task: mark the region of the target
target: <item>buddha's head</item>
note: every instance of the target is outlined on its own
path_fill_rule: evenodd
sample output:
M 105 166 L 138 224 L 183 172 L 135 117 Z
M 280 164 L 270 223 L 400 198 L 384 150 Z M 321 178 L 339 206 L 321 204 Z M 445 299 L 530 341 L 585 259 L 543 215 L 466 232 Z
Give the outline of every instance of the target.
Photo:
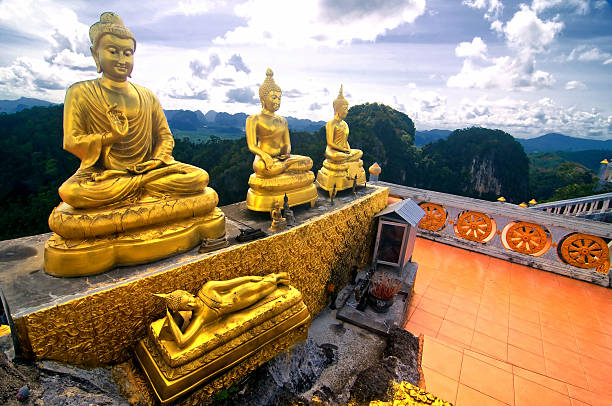
M 189 311 L 195 309 L 197 306 L 197 298 L 190 293 L 186 291 L 182 290 L 176 290 L 168 294 L 156 294 L 154 295 L 163 298 L 168 308 L 174 311 Z
M 336 115 L 337 116 L 341 119 L 345 118 L 348 112 L 348 101 L 344 98 L 343 93 L 343 86 L 341 85 L 340 89 L 339 94 L 335 100 L 333 102 L 334 111 Z
M 131 74 L 133 67 L 133 56 L 137 42 L 129 29 L 123 25 L 122 19 L 116 14 L 111 12 L 105 12 L 101 16 L 99 21 L 95 23 L 90 27 L 89 34 L 92 45 L 90 49 L 95 61 L 98 72 L 103 72 L 104 76 L 117 81 L 125 81 Z
M 259 89 L 259 95 L 261 103 L 263 108 L 271 112 L 275 112 L 279 109 L 281 100 L 281 91 L 280 87 L 276 84 L 273 78 L 273 72 L 269 67 L 266 72 L 266 78 L 262 84 Z

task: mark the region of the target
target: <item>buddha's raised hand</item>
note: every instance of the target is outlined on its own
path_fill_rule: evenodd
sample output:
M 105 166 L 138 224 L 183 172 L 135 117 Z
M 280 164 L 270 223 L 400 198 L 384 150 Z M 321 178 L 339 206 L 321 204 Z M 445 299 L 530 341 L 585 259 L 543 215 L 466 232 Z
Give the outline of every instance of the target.
M 127 118 L 123 112 L 117 108 L 116 104 L 108 107 L 106 113 L 111 126 L 112 136 L 111 142 L 115 142 L 127 135 L 129 128 L 129 124 Z

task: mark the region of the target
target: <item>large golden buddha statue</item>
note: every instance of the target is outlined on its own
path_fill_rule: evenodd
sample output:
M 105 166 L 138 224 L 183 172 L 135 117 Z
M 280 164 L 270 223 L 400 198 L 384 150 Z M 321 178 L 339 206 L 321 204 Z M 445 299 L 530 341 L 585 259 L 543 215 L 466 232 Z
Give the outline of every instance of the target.
M 249 210 L 270 212 L 276 202 L 282 205 L 286 193 L 290 207 L 309 202 L 313 206 L 318 196 L 314 183 L 314 175 L 310 170 L 313 164 L 312 159 L 308 157 L 291 154 L 291 147 L 288 126 L 284 118 L 274 113 L 280 108 L 281 94 L 281 88 L 274 82 L 272 69 L 267 69 L 266 78 L 260 87 L 259 94 L 263 110 L 258 114 L 248 117 L 246 121 L 246 136 L 249 150 L 255 154 L 253 165 L 254 174 L 250 176 L 249 182 L 250 188 L 247 194 L 246 203 Z
M 349 129 L 347 124 L 344 120 L 348 112 L 348 102 L 343 95 L 343 89 L 341 85 L 338 97 L 334 100 L 333 105 L 335 114 L 334 119 L 330 120 L 326 125 L 326 134 L 327 146 L 325 152 L 325 159 L 323 163 L 323 167 L 318 171 L 316 183 L 321 188 L 332 193 L 334 186 L 336 191 L 344 190 L 352 187 L 354 182 L 358 185 L 362 185 L 366 183 L 365 171 L 363 167 L 362 155 L 362 151 L 358 149 L 351 149 L 348 141 Z
M 132 71 L 136 39 L 118 15 L 106 11 L 90 29 L 91 51 L 101 78 L 73 84 L 66 93 L 64 109 L 64 148 L 82 161 L 78 171 L 62 184 L 58 191 L 63 202 L 54 209 L 49 219 L 50 228 L 55 232 L 45 246 L 45 271 L 58 276 L 78 276 L 98 273 L 116 266 L 147 262 L 189 249 L 206 239 L 218 239 L 226 233 L 223 213 L 217 207 L 218 197 L 215 191 L 207 186 L 209 178 L 205 170 L 173 160 L 172 153 L 174 141 L 159 101 L 152 92 L 127 80 Z
M 135 347 L 136 358 L 143 368 L 161 404 L 169 404 L 199 387 L 206 393 L 213 394 L 292 345 L 297 341 L 305 339 L 310 322 L 310 315 L 299 291 L 289 285 L 288 273 L 282 272 L 259 276 L 248 276 L 222 281 L 207 281 L 195 295 L 183 290 L 176 290 L 167 294 L 156 294 L 166 302 L 166 316 L 151 323 L 144 338 Z M 196 395 L 188 404 L 198 404 Z

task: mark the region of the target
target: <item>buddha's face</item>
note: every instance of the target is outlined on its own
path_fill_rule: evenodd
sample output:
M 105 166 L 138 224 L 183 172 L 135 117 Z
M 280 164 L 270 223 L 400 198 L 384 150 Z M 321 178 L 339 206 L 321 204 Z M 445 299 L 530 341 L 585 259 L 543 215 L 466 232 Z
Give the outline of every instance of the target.
M 346 103 L 342 103 L 338 108 L 336 111 L 336 113 L 340 119 L 345 119 L 348 113 L 348 104 Z
M 125 81 L 131 74 L 133 66 L 134 42 L 128 38 L 123 38 L 110 34 L 105 34 L 99 40 L 96 48 L 92 48 L 92 53 L 98 66 L 107 78 L 117 81 Z
M 262 99 L 262 103 L 264 108 L 269 111 L 274 112 L 278 110 L 280 106 L 281 98 L 281 92 L 279 91 L 272 90 Z

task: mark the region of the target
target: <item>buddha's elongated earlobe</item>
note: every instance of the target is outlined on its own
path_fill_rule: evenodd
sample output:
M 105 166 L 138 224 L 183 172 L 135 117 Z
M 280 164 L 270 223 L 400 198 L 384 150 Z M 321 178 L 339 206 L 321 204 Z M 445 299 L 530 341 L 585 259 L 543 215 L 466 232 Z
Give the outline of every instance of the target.
M 102 71 L 100 63 L 99 63 L 97 55 L 94 46 L 91 46 L 90 49 L 92 56 L 94 59 L 96 65 L 97 73 L 101 73 Z

